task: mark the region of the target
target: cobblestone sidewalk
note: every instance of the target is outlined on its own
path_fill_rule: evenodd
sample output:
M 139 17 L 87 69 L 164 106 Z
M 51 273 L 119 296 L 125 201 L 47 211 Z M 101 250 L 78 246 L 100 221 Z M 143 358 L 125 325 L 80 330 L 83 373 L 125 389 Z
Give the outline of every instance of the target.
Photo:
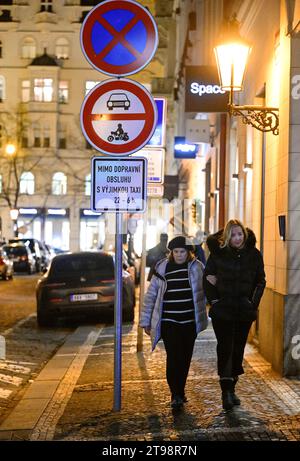
M 269 364 L 259 355 L 253 346 L 247 345 L 245 368 L 246 372 L 239 381 L 237 391 L 242 401 L 242 405 L 227 413 L 222 410 L 218 380 L 216 369 L 215 337 L 211 328 L 200 334 L 196 342 L 192 364 L 187 384 L 187 394 L 188 400 L 183 411 L 175 412 L 170 408 L 170 398 L 165 376 L 165 353 L 161 342 L 155 352 L 151 353 L 148 337 L 144 339 L 144 352 L 136 354 L 136 326 L 124 326 L 123 345 L 122 390 L 122 412 L 113 412 L 113 327 L 104 327 L 92 349 L 62 417 L 56 421 L 52 418 L 44 421 L 44 428 L 54 435 L 53 440 L 152 441 L 246 440 L 281 440 L 300 441 L 300 381 L 282 378 L 272 371 Z

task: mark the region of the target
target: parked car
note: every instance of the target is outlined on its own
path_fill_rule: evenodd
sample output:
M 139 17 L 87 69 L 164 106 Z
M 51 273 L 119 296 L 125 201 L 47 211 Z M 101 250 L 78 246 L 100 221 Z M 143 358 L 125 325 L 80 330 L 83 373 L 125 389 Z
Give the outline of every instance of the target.
M 13 264 L 13 268 L 14 272 L 26 272 L 29 274 L 35 272 L 35 261 L 30 249 L 29 246 L 25 245 L 22 243 L 12 243 L 7 245 L 4 245 L 3 250 L 7 253 L 8 257 L 12 260 Z
M 58 317 L 73 318 L 79 316 L 89 317 L 93 315 L 100 318 L 104 315 L 113 313 L 115 292 L 114 267 L 114 260 L 111 254 L 100 251 L 86 251 L 82 252 L 67 253 L 56 255 L 52 260 L 48 270 L 38 282 L 36 288 L 37 310 L 37 321 L 40 326 L 52 325 Z M 131 322 L 134 318 L 135 294 L 134 282 L 128 272 L 123 270 L 123 318 Z
M 9 243 L 22 243 L 29 247 L 35 261 L 35 268 L 36 272 L 40 272 L 43 268 L 44 262 L 42 259 L 42 255 L 43 249 L 42 243 L 38 240 L 34 238 L 15 238 L 9 240 Z
M 48 267 L 53 256 L 50 251 L 50 250 L 45 243 L 41 242 L 39 242 L 40 249 L 41 255 L 41 271 L 46 271 L 46 270 Z
M 0 247 L 0 275 L 3 280 L 12 280 L 14 271 L 13 268 L 13 263 L 11 259 L 9 259 L 9 258 L 5 250 L 6 249 L 4 249 Z

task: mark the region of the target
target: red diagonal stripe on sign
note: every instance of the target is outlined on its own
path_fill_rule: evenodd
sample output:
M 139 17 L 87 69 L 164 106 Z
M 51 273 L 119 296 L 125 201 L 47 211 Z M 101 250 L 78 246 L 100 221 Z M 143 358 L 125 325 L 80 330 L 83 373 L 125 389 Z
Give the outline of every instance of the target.
M 125 38 L 125 36 L 135 25 L 140 19 L 137 14 L 134 18 L 132 18 L 120 32 L 116 31 L 107 20 L 101 16 L 98 20 L 99 23 L 111 33 L 114 37 L 111 41 L 97 56 L 97 60 L 102 61 L 105 56 L 119 43 L 120 43 L 130 51 L 130 53 L 134 55 L 137 59 L 141 57 L 141 53 L 138 52 Z
M 140 113 L 132 114 L 134 113 L 130 114 L 92 114 L 88 117 L 93 121 L 97 121 L 116 120 L 146 120 L 146 114 L 144 113 Z

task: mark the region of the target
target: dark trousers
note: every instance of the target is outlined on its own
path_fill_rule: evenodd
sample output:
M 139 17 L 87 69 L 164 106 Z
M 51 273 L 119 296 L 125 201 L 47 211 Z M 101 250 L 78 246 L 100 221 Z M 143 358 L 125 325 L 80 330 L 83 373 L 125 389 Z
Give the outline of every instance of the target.
M 244 373 L 242 364 L 243 360 L 245 346 L 252 321 L 228 321 L 212 320 L 213 327 L 217 340 L 217 355 L 218 373 L 221 378 L 226 377 L 235 377 Z
M 165 347 L 167 356 L 166 365 L 166 377 L 172 396 L 177 395 L 183 397 L 186 381 L 188 374 L 192 357 L 194 345 L 196 337 L 196 330 L 195 323 L 183 324 L 178 324 L 170 322 L 165 322 L 163 321 L 161 325 L 161 334 Z

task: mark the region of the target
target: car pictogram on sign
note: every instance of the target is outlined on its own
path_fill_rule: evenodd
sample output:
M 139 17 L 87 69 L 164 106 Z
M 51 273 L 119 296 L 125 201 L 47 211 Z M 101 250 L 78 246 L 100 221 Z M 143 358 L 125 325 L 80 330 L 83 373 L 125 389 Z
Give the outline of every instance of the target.
M 130 106 L 130 101 L 125 93 L 112 93 L 110 96 L 108 101 L 107 102 L 107 106 L 109 110 L 113 110 L 114 108 L 121 107 L 125 109 L 123 110 L 128 110 Z

